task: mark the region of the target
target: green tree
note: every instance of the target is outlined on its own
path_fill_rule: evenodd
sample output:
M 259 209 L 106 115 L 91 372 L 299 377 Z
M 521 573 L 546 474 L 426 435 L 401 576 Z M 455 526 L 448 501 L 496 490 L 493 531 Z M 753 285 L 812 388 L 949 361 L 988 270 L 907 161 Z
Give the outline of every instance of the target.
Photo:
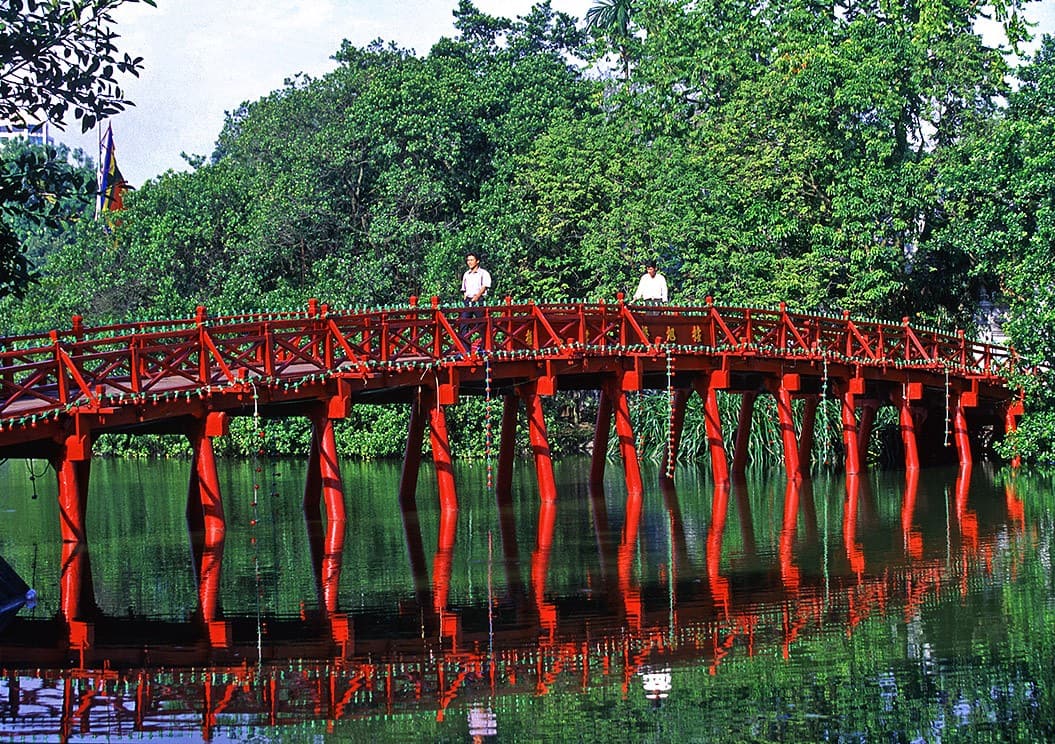
M 958 251 L 970 258 L 971 273 L 993 299 L 1008 310 L 1008 319 L 1003 328 L 1026 365 L 1037 372 L 1021 379 L 1027 390 L 1027 411 L 1018 434 L 1008 446 L 1007 453 L 1015 449 L 1028 459 L 1055 463 L 1055 386 L 1049 373 L 1055 363 L 1055 279 L 1051 258 L 1055 239 L 1055 38 L 1045 36 L 1038 51 L 1019 72 L 1020 85 L 1008 98 L 1007 110 L 974 132 L 940 160 L 943 204 L 949 227 L 941 234 L 948 251 Z
M 17 140 L 5 144 L 0 150 L 0 296 L 21 296 L 34 276 L 36 260 L 62 240 L 71 222 L 81 216 L 90 202 L 95 182 L 94 171 L 82 157 L 77 164 L 70 164 L 68 149 L 64 147 L 38 146 Z M 27 255 L 25 248 L 31 248 L 35 255 Z
M 45 119 L 61 127 L 70 112 L 86 132 L 98 121 L 122 110 L 131 102 L 125 100 L 117 79 L 118 74 L 138 75 L 143 60 L 119 53 L 112 14 L 119 6 L 141 0 L 21 0 L 0 4 L 0 119 L 17 125 L 32 124 Z M 5 158 L 0 186 L 0 294 L 21 294 L 33 277 L 31 261 L 24 255 L 13 224 L 27 220 L 52 225 L 58 210 L 56 199 L 41 199 L 40 186 L 63 168 L 52 156 L 41 157 L 40 153 L 24 153 L 10 159 Z M 153 6 L 155 0 L 142 0 Z
M 588 9 L 585 18 L 587 27 L 610 42 L 618 52 L 625 82 L 630 79 L 631 47 L 634 40 L 631 28 L 632 19 L 636 11 L 635 4 L 636 0 L 598 0 L 595 4 Z
M 0 4 L 0 117 L 9 121 L 47 120 L 61 125 L 71 110 L 74 118 L 80 121 L 83 131 L 88 131 L 99 121 L 120 112 L 129 105 L 118 83 L 118 74 L 138 75 L 143 59 L 122 54 L 117 47 L 113 12 L 122 5 L 141 2 L 154 6 L 156 0 L 22 0 Z

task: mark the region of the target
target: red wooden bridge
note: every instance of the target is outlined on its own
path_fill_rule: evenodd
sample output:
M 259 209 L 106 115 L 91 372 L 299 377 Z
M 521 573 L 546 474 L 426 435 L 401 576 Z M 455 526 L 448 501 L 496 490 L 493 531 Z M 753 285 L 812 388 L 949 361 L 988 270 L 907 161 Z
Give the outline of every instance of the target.
M 312 300 L 304 311 L 210 318 L 202 307 L 194 318 L 88 328 L 75 316 L 70 330 L 0 339 L 0 456 L 47 458 L 57 471 L 64 541 L 82 542 L 92 439 L 105 432 L 180 433 L 191 439 L 194 455 L 188 511 L 192 526 L 214 537 L 225 531 L 211 438 L 225 433 L 230 416 L 309 417 L 314 432 L 305 497 L 307 514 L 320 517 L 323 503 L 331 527 L 344 526 L 344 499 L 332 425 L 358 403 L 412 403 L 400 497 L 413 499 L 425 430 L 429 432 L 442 506 L 453 509 L 457 502 L 444 409 L 465 394 L 503 399 L 496 488 L 508 490 L 519 404 L 524 402 L 542 502 L 557 499 L 542 402 L 558 390 L 600 390 L 592 478 L 599 480 L 614 417 L 629 497 L 640 497 L 642 488 L 627 393 L 644 389 L 667 391 L 670 401 L 669 465 L 676 458 L 687 399 L 694 391 L 702 397 L 714 480 L 723 483 L 745 470 L 753 404 L 760 393 L 775 396 L 789 481 L 808 473 L 816 409 L 821 400 L 840 401 L 845 467 L 850 475 L 861 471 L 876 409 L 887 404 L 897 407 L 907 470 L 952 449 L 962 465 L 971 464 L 971 433 L 984 427 L 1013 428 L 1022 403 L 1007 381 L 1017 361 L 1007 348 L 901 324 L 750 308 L 630 305 L 620 298 L 614 303 L 502 304 L 486 308 L 480 317 L 461 318 L 461 308 L 419 305 L 414 298 L 403 308 L 337 312 Z M 726 451 L 717 400 L 719 390 L 742 395 L 731 462 Z

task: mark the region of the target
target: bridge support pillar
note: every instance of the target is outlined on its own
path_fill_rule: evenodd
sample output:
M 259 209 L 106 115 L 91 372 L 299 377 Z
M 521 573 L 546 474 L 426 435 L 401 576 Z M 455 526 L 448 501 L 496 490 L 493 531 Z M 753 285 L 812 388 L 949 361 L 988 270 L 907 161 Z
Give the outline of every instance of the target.
M 200 548 L 200 557 L 198 581 L 199 609 L 212 645 L 218 647 L 226 647 L 230 641 L 229 626 L 220 619 L 220 582 L 224 543 L 224 537 L 220 537 L 211 541 L 205 540 Z
M 603 483 L 613 411 L 613 399 L 618 394 L 613 385 L 602 385 L 600 392 L 591 457 L 590 484 L 591 489 L 600 488 Z
M 194 424 L 186 433 L 191 445 L 193 455 L 187 507 L 187 518 L 190 531 L 204 533 L 206 544 L 222 540 L 225 534 L 225 519 L 212 441 L 213 437 L 227 433 L 228 418 L 224 413 L 212 412 Z
M 346 519 L 346 508 L 341 474 L 335 439 L 333 419 L 328 417 L 324 407 L 312 412 L 309 417 L 312 425 L 312 437 L 303 505 L 306 516 L 310 519 L 322 520 L 321 507 L 324 503 L 326 510 L 326 519 L 328 523 L 339 522 L 343 524 Z
M 792 392 L 797 391 L 799 379 L 797 375 L 791 374 L 784 374 L 781 379 L 780 385 L 776 393 L 777 411 L 783 446 L 786 474 L 790 482 L 801 477 L 799 457 L 799 443 L 796 435 L 793 415 Z
M 757 396 L 757 392 L 746 392 L 741 395 L 741 401 L 736 432 L 732 465 L 732 475 L 740 480 L 744 477 L 749 454 L 748 450 L 749 446 L 754 407 Z
M 429 431 L 435 469 L 441 510 L 448 511 L 457 510 L 458 506 L 457 494 L 453 471 L 453 461 L 444 409 L 431 391 L 426 402 L 428 411 Z
M 894 395 L 899 409 L 899 421 L 904 450 L 904 456 L 906 471 L 919 470 L 920 464 L 918 448 L 916 418 L 912 401 L 919 400 L 922 396 L 922 384 L 909 382 L 904 384 L 901 392 Z
M 81 633 L 81 640 L 86 640 L 85 632 L 87 631 L 84 621 L 97 610 L 96 606 L 88 546 L 85 542 L 64 541 L 61 550 L 60 594 L 60 610 L 64 620 L 70 625 L 69 630 L 72 635 Z M 76 643 L 71 637 L 71 645 L 84 645 Z
M 330 418 L 326 406 L 319 406 L 309 415 L 312 425 L 312 436 L 303 506 L 305 514 L 320 607 L 327 612 L 337 612 L 337 594 L 346 526 L 346 505 L 334 433 L 334 419 Z M 326 508 L 325 534 L 322 523 L 322 503 Z
M 624 467 L 624 472 L 627 491 L 628 504 L 635 499 L 641 499 L 643 492 L 643 486 L 627 396 L 624 381 L 617 385 L 611 385 L 610 392 L 612 396 L 617 436 Z
M 49 461 L 56 472 L 58 487 L 58 500 L 60 515 L 60 532 L 63 542 L 86 542 L 86 527 L 85 520 L 90 468 L 91 447 L 88 434 L 67 436 L 60 449 L 60 454 Z
M 410 508 L 415 508 L 416 501 L 415 497 L 423 445 L 425 424 L 428 416 L 425 397 L 427 393 L 420 388 L 411 407 L 406 446 L 402 465 L 399 494 L 401 506 L 405 509 Z
M 557 494 L 552 461 L 542 403 L 542 395 L 539 391 L 538 380 L 528 384 L 524 389 L 524 396 L 527 412 L 529 436 L 534 459 L 540 499 L 544 503 L 556 502 Z
M 713 479 L 716 484 L 729 483 L 729 471 L 721 424 L 720 414 L 717 398 L 717 390 L 726 387 L 726 374 L 720 371 L 712 371 L 705 376 L 697 378 L 694 382 L 694 387 L 703 401 L 704 422 L 711 461 Z
M 855 393 L 849 386 L 841 393 L 841 411 L 842 433 L 845 455 L 844 467 L 847 476 L 855 476 L 860 474 L 862 461 L 859 443 L 859 435 L 856 417 L 856 398 Z
M 960 469 L 970 469 L 973 464 L 973 460 L 970 443 L 969 432 L 966 416 L 966 408 L 975 401 L 972 393 L 961 392 L 957 397 L 953 420 L 954 440 L 957 452 Z
M 861 473 L 867 468 L 868 456 L 868 449 L 879 403 L 876 399 L 868 399 L 861 402 L 861 416 L 857 435 L 858 449 L 858 459 Z
M 802 419 L 798 441 L 799 474 L 803 478 L 808 478 L 811 470 L 811 460 L 815 434 L 816 411 L 819 403 L 819 397 L 815 395 L 805 396 Z

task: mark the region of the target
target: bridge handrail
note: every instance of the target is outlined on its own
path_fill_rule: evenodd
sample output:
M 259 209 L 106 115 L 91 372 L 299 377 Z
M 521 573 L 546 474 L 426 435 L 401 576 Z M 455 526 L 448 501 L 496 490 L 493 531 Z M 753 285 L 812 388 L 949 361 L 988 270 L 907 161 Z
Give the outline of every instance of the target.
M 479 317 L 465 317 L 461 306 L 430 305 L 334 311 L 313 301 L 305 311 L 212 317 L 201 307 L 193 318 L 84 327 L 79 318 L 65 331 L 0 338 L 0 417 L 8 416 L 15 405 L 58 408 L 95 401 L 97 394 L 144 395 L 162 387 L 193 388 L 234 383 L 245 376 L 276 379 L 321 372 L 367 376 L 380 366 L 454 364 L 471 355 L 518 356 L 685 353 L 807 357 L 861 366 L 929 368 L 967 375 L 1006 378 L 1018 365 L 1013 349 L 928 329 L 912 327 L 907 318 L 900 323 L 852 320 L 848 314 L 826 315 L 788 312 L 784 306 L 774 309 L 716 306 L 641 305 L 624 302 L 515 304 L 507 302 L 484 307 Z

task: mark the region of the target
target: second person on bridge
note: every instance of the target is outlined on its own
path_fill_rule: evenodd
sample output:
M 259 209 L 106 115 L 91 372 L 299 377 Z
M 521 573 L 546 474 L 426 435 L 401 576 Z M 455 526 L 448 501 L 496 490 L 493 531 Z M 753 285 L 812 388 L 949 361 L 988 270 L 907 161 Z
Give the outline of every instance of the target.
M 480 259 L 478 254 L 471 252 L 466 255 L 467 270 L 462 275 L 461 287 L 465 308 L 461 314 L 462 322 L 460 330 L 464 340 L 468 345 L 470 341 L 469 337 L 476 324 L 471 321 L 475 318 L 480 318 L 484 316 L 482 305 L 492 283 L 491 274 L 480 265 Z

